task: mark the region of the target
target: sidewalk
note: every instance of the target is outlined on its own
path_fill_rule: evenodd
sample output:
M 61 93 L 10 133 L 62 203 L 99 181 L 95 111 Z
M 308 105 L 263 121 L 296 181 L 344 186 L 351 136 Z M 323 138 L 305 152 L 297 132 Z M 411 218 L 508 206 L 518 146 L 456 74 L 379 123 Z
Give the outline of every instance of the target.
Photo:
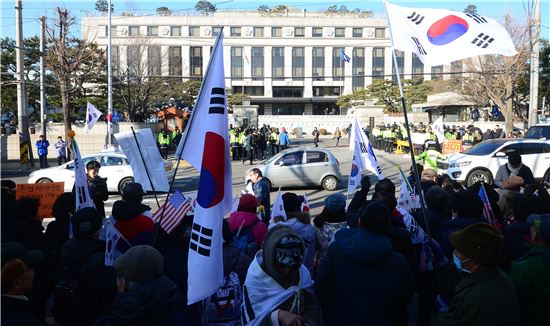
M 29 165 L 28 169 L 24 170 L 21 169 L 21 165 L 19 160 L 8 160 L 0 162 L 0 170 L 1 178 L 6 178 L 21 177 L 28 176 L 32 172 L 40 169 L 39 161 L 36 158 L 34 161 L 34 168 Z M 53 166 L 57 166 L 57 158 L 53 159 L 48 159 L 48 163 L 50 167 Z

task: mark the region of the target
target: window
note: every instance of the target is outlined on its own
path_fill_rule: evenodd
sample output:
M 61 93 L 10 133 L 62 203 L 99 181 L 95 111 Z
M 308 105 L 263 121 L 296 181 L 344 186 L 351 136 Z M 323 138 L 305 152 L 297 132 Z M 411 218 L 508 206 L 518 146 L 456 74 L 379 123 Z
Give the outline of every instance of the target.
M 373 48 L 373 59 L 372 66 L 373 72 L 372 70 L 373 79 L 382 79 L 384 76 L 384 68 L 385 62 L 384 57 L 385 49 L 383 48 Z
M 439 65 L 437 66 L 432 66 L 431 72 L 433 81 L 434 80 L 439 80 L 443 79 L 443 65 Z
M 123 158 L 119 157 L 107 156 L 102 156 L 100 162 L 101 166 L 111 166 L 126 165 L 129 163 Z
M 250 96 L 264 96 L 264 87 L 262 86 L 243 86 L 233 86 L 232 89 L 233 94 L 238 93 L 244 93 Z
M 295 27 L 294 30 L 294 36 L 297 37 L 304 37 L 305 35 L 305 28 L 303 27 Z
M 278 160 L 275 163 L 275 165 L 283 163 L 284 167 L 285 166 L 297 165 L 302 164 L 303 152 L 304 151 L 299 151 L 297 152 L 289 153 L 284 155 Z
M 312 64 L 312 72 L 313 80 L 324 80 L 324 64 L 325 66 L 324 48 L 322 47 L 314 47 L 312 53 L 313 57 Z
M 138 36 L 140 34 L 139 30 L 139 26 L 130 26 L 129 29 L 129 36 Z
M 385 38 L 385 28 L 375 28 L 375 38 Z
M 147 36 L 158 36 L 158 26 L 148 26 L 147 29 Z
M 284 87 L 280 86 L 282 87 L 273 87 L 273 97 L 303 97 L 303 87 Z
M 254 27 L 253 30 L 253 36 L 256 37 L 264 37 L 264 28 L 262 27 Z
M 148 46 L 147 51 L 148 49 L 148 71 L 150 76 L 157 76 L 161 75 L 161 51 L 160 46 Z
M 282 27 L 272 27 L 272 35 L 270 36 L 275 37 L 282 37 Z
M 198 26 L 190 26 L 189 29 L 189 36 L 196 37 L 200 36 L 200 27 Z
M 252 59 L 251 63 L 252 77 L 253 80 L 258 80 L 263 79 L 264 75 L 264 48 L 262 47 L 252 47 L 251 52 Z
M 335 28 L 335 37 L 340 38 L 341 38 L 345 37 L 345 28 Z
M 323 28 L 321 27 L 314 27 L 312 30 L 312 37 L 322 37 L 323 35 Z
M 241 35 L 241 27 L 231 27 L 230 30 L 230 36 L 236 37 L 240 37 Z
M 353 59 L 352 60 L 352 75 L 353 73 L 352 82 L 352 87 L 354 91 L 364 88 L 364 84 L 365 84 L 364 80 L 365 70 L 364 71 L 365 63 L 365 48 L 354 48 L 352 54 Z
M 397 62 L 401 80 L 403 80 L 404 76 L 404 53 L 405 52 L 396 50 L 396 60 Z M 392 59 L 392 78 L 394 82 L 397 82 L 397 75 L 394 63 Z
M 544 143 L 525 143 L 523 144 L 522 145 L 522 150 L 521 155 L 540 154 L 544 153 L 543 148 Z
M 463 71 L 463 61 L 461 60 L 457 60 L 459 61 L 453 61 L 451 64 L 451 69 L 452 75 L 451 73 L 451 78 L 460 78 Z
M 363 28 L 353 28 L 353 35 L 351 35 L 355 38 L 359 38 L 363 37 Z
M 170 29 L 171 33 L 170 31 L 171 36 L 181 36 L 181 27 L 179 26 L 172 26 Z
M 282 47 L 273 47 L 272 50 L 272 74 L 273 80 L 283 80 L 284 78 L 284 48 Z
M 141 64 L 141 54 L 140 47 L 138 46 L 128 46 L 127 49 L 127 62 L 129 73 L 132 76 L 137 76 L 141 74 L 140 68 Z
M 302 103 L 273 103 L 272 108 L 272 114 L 275 115 L 303 115 L 305 108 L 304 104 Z
M 202 47 L 191 47 L 190 50 L 190 76 L 193 77 L 202 77 Z
M 102 159 L 99 157 L 83 157 L 82 160 L 83 166 L 86 166 L 86 164 L 94 160 L 99 161 Z M 70 169 L 70 170 L 74 169 L 74 162 L 66 165 L 66 169 Z
M 418 56 L 414 53 L 411 54 L 413 55 L 412 62 L 412 73 L 413 77 L 421 77 L 423 78 L 424 69 L 424 65 L 423 63 Z
M 319 97 L 328 96 L 339 96 L 340 94 L 340 87 L 326 86 L 314 86 L 313 89 L 313 96 Z
M 218 27 L 213 27 L 212 30 L 212 36 L 217 37 L 222 31 L 222 27 L 216 26 Z
M 111 26 L 111 37 L 115 37 L 118 36 L 117 31 L 117 26 Z M 104 36 L 107 37 L 108 37 L 108 26 L 106 26 L 108 25 L 104 26 L 104 32 L 105 32 Z
M 169 47 L 169 74 L 170 76 L 174 76 L 181 77 L 182 75 L 182 52 L 181 47 L 176 46 L 173 46 Z
M 323 103 L 321 104 L 313 103 L 313 109 L 312 107 L 313 115 L 340 115 L 340 109 L 335 104 Z
M 292 48 L 292 76 L 294 80 L 303 80 L 304 78 L 305 61 L 304 54 L 304 48 L 302 47 L 296 47 Z
M 235 79 L 242 79 L 243 75 L 243 48 L 241 47 L 231 47 L 231 77 Z
M 344 50 L 344 48 L 334 47 L 332 53 L 332 70 L 333 80 L 335 81 L 339 81 L 343 80 L 343 78 L 344 74 L 343 74 L 345 62 L 342 58 L 341 55 Z
M 119 75 L 120 65 L 120 60 L 119 47 L 117 46 L 112 46 L 111 49 L 111 56 L 112 72 L 113 76 L 115 76 Z
M 324 152 L 312 151 L 307 151 L 306 154 L 306 163 L 315 163 L 328 162 L 328 158 L 326 154 Z

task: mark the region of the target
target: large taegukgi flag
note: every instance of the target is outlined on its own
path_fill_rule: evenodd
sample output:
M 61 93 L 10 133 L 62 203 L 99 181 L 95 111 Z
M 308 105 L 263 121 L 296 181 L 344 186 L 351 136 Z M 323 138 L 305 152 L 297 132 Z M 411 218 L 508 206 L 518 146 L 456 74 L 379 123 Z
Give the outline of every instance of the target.
M 222 223 L 224 215 L 230 211 L 232 206 L 231 169 L 229 150 L 229 136 L 224 74 L 223 49 L 223 35 L 221 32 L 216 41 L 191 120 L 186 132 L 187 139 L 181 139 L 175 157 L 182 157 L 200 172 L 200 176 L 192 229 L 188 262 L 189 275 L 188 280 L 188 303 L 192 304 L 213 294 L 223 284 Z
M 472 13 L 464 13 L 441 9 L 412 8 L 398 6 L 386 2 L 386 9 L 391 30 L 394 48 L 403 51 L 412 51 L 421 59 L 424 64 L 433 66 L 448 63 L 453 61 L 481 55 L 496 54 L 511 56 L 517 53 L 511 37 L 504 27 L 491 18 Z

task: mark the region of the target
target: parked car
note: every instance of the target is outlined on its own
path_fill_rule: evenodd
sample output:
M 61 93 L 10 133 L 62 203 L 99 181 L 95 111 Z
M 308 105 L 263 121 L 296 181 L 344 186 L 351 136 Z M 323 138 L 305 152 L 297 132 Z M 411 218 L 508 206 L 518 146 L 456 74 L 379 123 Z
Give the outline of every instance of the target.
M 525 138 L 532 139 L 539 139 L 550 140 L 550 124 L 536 124 L 538 125 L 531 126 L 528 130 L 525 135 Z
M 262 172 L 263 177 L 269 182 L 272 187 L 299 186 L 320 186 L 327 190 L 332 191 L 337 189 L 339 182 L 342 178 L 339 163 L 331 150 L 318 148 L 296 148 L 283 151 L 266 161 L 263 165 L 257 166 Z M 245 183 L 247 183 L 249 170 L 245 175 Z
M 93 160 L 100 162 L 101 166 L 99 174 L 102 178 L 107 178 L 107 187 L 109 192 L 120 192 L 126 183 L 133 182 L 133 173 L 130 165 L 125 155 L 121 153 L 111 152 L 101 153 L 83 156 L 82 159 L 84 165 Z M 72 191 L 75 176 L 74 171 L 74 160 L 62 165 L 39 170 L 31 173 L 28 179 L 28 183 L 64 182 L 64 188 L 66 192 Z M 165 169 L 168 180 L 170 181 L 175 173 L 172 162 L 164 160 Z
M 469 186 L 479 181 L 483 181 L 489 184 L 493 183 L 495 177 L 499 167 L 507 162 L 507 154 L 511 152 L 516 152 L 520 154 L 522 158 L 522 162 L 531 169 L 536 180 L 543 180 L 547 181 L 550 177 L 550 140 L 520 139 L 495 139 L 485 141 L 477 144 L 462 153 L 451 154 L 447 160 L 448 166 L 448 170 L 441 170 L 442 173 L 446 173 L 454 180 L 464 183 Z

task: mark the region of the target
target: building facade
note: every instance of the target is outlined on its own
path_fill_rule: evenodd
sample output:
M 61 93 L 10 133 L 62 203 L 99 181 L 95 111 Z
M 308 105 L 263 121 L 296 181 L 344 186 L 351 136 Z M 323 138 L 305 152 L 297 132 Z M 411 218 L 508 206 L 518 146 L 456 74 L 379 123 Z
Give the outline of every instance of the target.
M 221 11 L 209 16 L 149 16 L 113 16 L 112 21 L 112 51 L 113 75 L 135 74 L 184 80 L 202 78 L 215 38 L 223 27 L 226 86 L 237 92 L 248 94 L 251 98 L 251 104 L 259 105 L 259 114 L 287 115 L 318 114 L 345 114 L 336 107 L 337 97 L 368 86 L 376 79 L 395 79 L 395 68 L 393 63 L 389 33 L 385 19 L 366 18 L 351 14 L 330 16 L 322 12 L 288 12 L 281 16 L 263 15 L 257 11 Z M 457 64 L 431 67 L 424 66 L 414 53 L 397 51 L 397 62 L 402 78 L 422 77 L 428 79 L 450 78 L 449 72 L 462 70 Z M 107 46 L 107 17 L 82 17 L 82 34 L 87 40 L 96 42 L 103 47 Z

